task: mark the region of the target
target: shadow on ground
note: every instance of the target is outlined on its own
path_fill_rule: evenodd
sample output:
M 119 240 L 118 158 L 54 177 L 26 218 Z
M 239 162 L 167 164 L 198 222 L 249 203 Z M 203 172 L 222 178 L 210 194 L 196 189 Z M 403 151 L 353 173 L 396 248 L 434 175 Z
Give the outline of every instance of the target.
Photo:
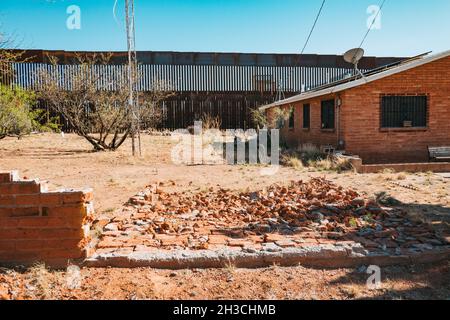
M 450 299 L 450 263 L 439 263 L 424 265 L 414 265 L 398 267 L 399 266 L 385 267 L 381 268 L 381 288 L 376 290 L 377 294 L 371 292 L 370 296 L 363 291 L 354 298 L 359 299 L 371 299 L 400 300 L 404 299 L 411 300 L 434 299 Z M 361 285 L 365 286 L 370 274 L 366 273 L 366 266 L 356 269 L 352 272 L 331 282 L 330 285 L 337 285 L 342 288 L 351 287 L 355 285 Z M 396 289 L 393 289 L 393 283 L 396 283 Z
M 94 153 L 96 152 L 95 150 L 75 149 L 71 150 L 45 149 L 37 148 L 35 149 L 21 150 L 7 151 L 3 149 L 0 149 L 2 153 L 5 157 L 26 157 L 31 159 L 48 160 L 62 158 L 82 158 L 83 155 Z

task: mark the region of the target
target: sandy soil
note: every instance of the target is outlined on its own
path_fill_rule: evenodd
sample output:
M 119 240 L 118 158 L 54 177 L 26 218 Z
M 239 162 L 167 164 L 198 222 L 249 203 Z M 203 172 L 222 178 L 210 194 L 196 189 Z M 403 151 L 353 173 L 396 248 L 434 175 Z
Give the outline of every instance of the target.
M 9 288 L 13 299 L 190 299 L 247 299 L 251 300 L 278 299 L 304 300 L 329 299 L 448 299 L 450 295 L 450 267 L 447 262 L 436 265 L 382 268 L 382 278 L 381 287 L 377 290 L 370 290 L 366 285 L 368 276 L 363 269 L 348 269 L 324 270 L 304 268 L 300 266 L 285 268 L 275 266 L 263 269 L 237 269 L 232 266 L 224 269 L 195 270 L 183 270 L 177 271 L 146 269 L 81 269 L 79 287 L 73 288 L 73 273 L 48 271 L 40 267 L 25 271 L 0 270 L 0 288 Z
M 20 170 L 22 176 L 49 181 L 52 188 L 79 188 L 88 186 L 94 188 L 97 213 L 111 212 L 113 208 L 118 208 L 132 196 L 147 185 L 156 181 L 175 181 L 177 191 L 193 192 L 217 186 L 238 191 L 247 190 L 258 190 L 273 183 L 286 183 L 292 180 L 305 180 L 315 176 L 323 176 L 345 187 L 351 187 L 358 191 L 371 196 L 379 192 L 387 192 L 393 197 L 407 204 L 424 209 L 433 210 L 450 215 L 450 179 L 438 174 L 426 173 L 415 174 L 401 173 L 356 174 L 352 172 L 341 173 L 300 170 L 283 167 L 273 176 L 261 176 L 259 166 L 228 166 L 224 165 L 214 166 L 196 166 L 176 165 L 171 162 L 171 150 L 176 144 L 170 137 L 152 136 L 147 135 L 142 137 L 143 154 L 142 158 L 132 158 L 129 140 L 119 151 L 94 153 L 90 145 L 81 137 L 66 134 L 64 138 L 58 134 L 40 134 L 24 137 L 21 141 L 11 137 L 0 141 L 0 170 Z
M 218 186 L 238 191 L 247 190 L 257 190 L 274 183 L 287 183 L 291 180 L 305 180 L 311 177 L 323 176 L 345 187 L 351 187 L 369 196 L 383 191 L 403 202 L 411 214 L 434 222 L 437 227 L 447 229 L 450 221 L 450 180 L 443 175 L 428 173 L 412 174 L 387 172 L 375 174 L 361 175 L 351 172 L 343 173 L 296 170 L 292 168 L 281 168 L 276 175 L 262 177 L 258 166 L 189 166 L 172 164 L 170 153 L 175 143 L 169 137 L 143 136 L 143 157 L 136 159 L 130 155 L 131 148 L 129 142 L 117 152 L 92 153 L 90 145 L 81 138 L 73 135 L 42 134 L 25 137 L 21 140 L 9 138 L 0 141 L 0 170 L 20 170 L 22 176 L 50 181 L 50 188 L 56 189 L 65 187 L 76 188 L 88 186 L 94 188 L 97 215 L 110 215 L 132 196 L 147 185 L 156 181 L 175 180 L 177 191 L 194 192 Z M 82 269 L 83 280 L 81 289 L 69 290 L 64 287 L 66 273 L 30 270 L 23 272 L 8 270 L 0 271 L 0 294 L 2 283 L 13 283 L 13 290 L 18 291 L 14 298 L 76 298 L 103 299 L 114 298 L 187 299 L 220 298 L 264 299 L 268 298 L 291 299 L 392 298 L 397 299 L 450 298 L 449 265 L 445 263 L 440 265 L 403 268 L 389 268 L 384 271 L 383 289 L 371 292 L 364 286 L 368 275 L 350 270 L 318 270 L 299 267 L 250 270 L 236 269 L 232 267 L 221 270 L 189 270 L 173 272 L 148 269 L 129 270 L 125 269 Z M 27 281 L 36 283 L 31 291 L 26 286 Z M 43 285 L 37 284 L 39 279 L 43 281 Z M 45 286 L 51 286 L 47 294 Z

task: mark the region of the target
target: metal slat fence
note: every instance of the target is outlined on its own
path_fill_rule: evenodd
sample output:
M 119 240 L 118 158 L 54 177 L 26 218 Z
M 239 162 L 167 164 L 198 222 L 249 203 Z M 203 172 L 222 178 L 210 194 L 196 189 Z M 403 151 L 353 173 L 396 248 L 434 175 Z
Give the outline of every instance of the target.
M 268 67 L 252 66 L 174 65 L 138 65 L 139 81 L 136 87 L 140 91 L 151 91 L 155 82 L 165 82 L 171 91 L 180 92 L 241 92 L 274 91 L 281 90 L 287 92 L 299 92 L 341 79 L 353 74 L 353 70 L 344 68 L 306 67 L 282 67 L 272 66 Z M 14 76 L 10 78 L 8 82 L 18 85 L 26 89 L 39 90 L 42 84 L 39 71 L 43 69 L 58 74 L 61 87 L 70 91 L 70 78 L 80 70 L 80 66 L 74 65 L 60 65 L 56 66 L 39 63 L 13 63 Z M 126 73 L 127 65 L 96 65 L 91 67 L 93 73 L 103 75 L 100 79 L 99 88 L 104 88 L 107 80 L 117 78 Z M 263 86 L 265 90 L 261 90 L 261 84 L 258 79 L 265 78 L 267 86 Z M 114 90 L 113 85 L 107 89 Z
M 270 66 L 264 67 L 259 66 L 211 65 L 153 65 L 147 64 L 138 66 L 139 81 L 136 85 L 136 89 L 142 92 L 148 92 L 153 90 L 157 83 L 159 89 L 176 93 L 161 104 L 164 117 L 160 128 L 171 129 L 185 128 L 191 125 L 205 113 L 222 118 L 222 128 L 241 128 L 245 129 L 253 126 L 251 118 L 251 110 L 265 104 L 273 102 L 282 91 L 286 97 L 353 75 L 354 70 L 346 68 Z M 31 90 L 38 91 L 42 88 L 43 80 L 41 76 L 43 69 L 52 74 L 57 75 L 60 87 L 69 91 L 71 87 L 71 78 L 75 77 L 80 71 L 81 65 L 61 65 L 55 66 L 42 63 L 12 63 L 13 72 L 5 82 Z M 91 67 L 90 72 L 99 78 L 98 85 L 98 90 L 114 90 L 119 86 L 123 85 L 124 75 L 127 71 L 127 65 L 96 65 Z M 63 129 L 71 131 L 66 125 Z

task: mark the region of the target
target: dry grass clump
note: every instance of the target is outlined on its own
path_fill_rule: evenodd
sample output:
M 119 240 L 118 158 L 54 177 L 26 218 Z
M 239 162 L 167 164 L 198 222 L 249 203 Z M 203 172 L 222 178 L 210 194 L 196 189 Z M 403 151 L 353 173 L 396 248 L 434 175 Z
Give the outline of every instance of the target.
M 304 169 L 304 165 L 301 159 L 294 155 L 283 155 L 281 160 L 283 164 L 285 166 L 293 168 L 297 170 L 302 170 Z
M 333 163 L 331 159 L 329 158 L 323 158 L 325 159 L 320 159 L 315 161 L 311 160 L 308 163 L 309 167 L 313 167 L 317 169 L 327 171 L 331 171 L 333 167 Z
M 52 296 L 53 287 L 52 280 L 52 276 L 45 264 L 41 263 L 37 263 L 31 267 L 28 271 L 29 279 L 29 283 L 27 287 L 31 295 L 39 299 L 46 300 L 52 299 L 53 295 Z
M 328 155 L 323 152 L 316 146 L 310 143 L 308 143 L 300 146 L 297 150 L 298 153 L 300 153 L 302 160 L 307 163 L 311 161 L 317 161 L 323 159 L 327 157 L 327 156 Z
M 290 113 L 290 110 L 286 108 L 282 108 L 276 107 L 278 108 L 274 108 L 273 114 L 274 116 L 271 125 L 271 127 L 280 129 L 284 127 L 286 122 L 288 121 Z
M 332 171 L 341 172 L 351 170 L 353 167 L 349 159 L 343 157 L 337 156 L 329 156 L 326 158 L 315 161 L 310 161 L 309 164 L 310 167 L 313 167 L 319 170 L 328 171 Z
M 406 173 L 402 172 L 403 173 L 399 173 L 397 176 L 397 180 L 406 180 L 407 178 L 407 177 Z
M 253 109 L 251 112 L 252 119 L 254 123 L 258 128 L 262 128 L 267 127 L 267 126 L 269 122 L 265 111 L 261 111 L 258 107 L 257 109 Z
M 222 123 L 221 118 L 218 116 L 215 117 L 209 114 L 204 113 L 202 117 L 202 125 L 204 130 L 216 129 L 220 130 Z
M 306 167 L 324 171 L 330 171 L 341 172 L 354 169 L 349 159 L 345 157 L 326 154 L 313 144 L 304 144 L 295 151 L 287 152 L 281 157 L 283 165 L 297 169 L 303 169 Z
M 345 157 L 339 156 L 334 158 L 334 166 L 335 170 L 340 172 L 343 171 L 353 170 L 354 168 L 350 160 L 351 159 L 349 159 Z

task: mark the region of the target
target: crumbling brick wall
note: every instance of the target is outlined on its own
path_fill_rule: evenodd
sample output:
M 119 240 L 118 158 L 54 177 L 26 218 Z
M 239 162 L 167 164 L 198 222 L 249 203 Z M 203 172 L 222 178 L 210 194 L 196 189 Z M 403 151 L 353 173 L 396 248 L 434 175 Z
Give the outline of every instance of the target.
M 93 190 L 66 190 L 55 192 L 48 192 L 45 183 L 41 183 L 37 180 L 20 180 L 17 172 L 0 173 L 0 264 L 9 265 L 23 264 L 28 265 L 38 262 L 43 262 L 52 266 L 65 266 L 68 262 L 82 259 L 86 257 L 90 226 L 93 212 Z

